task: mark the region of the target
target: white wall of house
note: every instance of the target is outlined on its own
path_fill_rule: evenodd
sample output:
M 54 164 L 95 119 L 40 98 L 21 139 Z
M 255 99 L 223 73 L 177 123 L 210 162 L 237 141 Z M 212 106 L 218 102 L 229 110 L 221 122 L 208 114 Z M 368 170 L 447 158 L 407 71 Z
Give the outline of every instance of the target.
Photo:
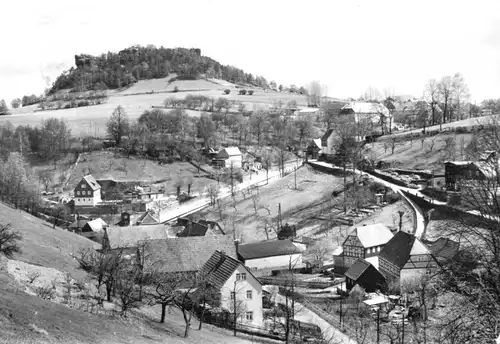
M 101 196 L 101 191 L 100 189 L 98 190 L 92 191 L 88 190 L 93 194 L 89 195 L 85 195 L 79 194 L 81 195 L 75 195 L 74 202 L 75 200 L 75 206 L 95 206 L 102 201 Z
M 239 313 L 239 321 L 243 323 L 259 326 L 263 325 L 262 292 L 262 286 L 247 270 L 244 266 L 240 265 L 238 267 L 232 275 L 226 282 L 221 289 L 221 306 L 226 309 L 230 310 L 232 312 L 234 309 L 234 301 L 231 297 L 231 292 L 235 291 L 237 312 Z M 245 274 L 245 279 L 238 279 L 238 274 L 241 278 L 241 274 Z M 251 315 L 252 320 L 248 319 Z
M 403 268 L 400 272 L 400 284 L 411 281 L 417 279 L 426 274 L 427 269 L 425 268 L 418 268 L 420 269 L 412 268 Z
M 298 267 L 302 265 L 302 253 L 297 253 L 299 254 L 285 255 L 275 256 L 260 258 L 245 260 L 245 265 L 252 270 L 254 270 L 277 267 L 285 267 L 289 266 L 291 260 L 292 266 Z
M 231 166 L 231 162 L 235 168 L 241 168 L 242 166 L 242 155 L 235 155 L 233 156 L 229 156 L 229 158 L 227 158 L 225 163 L 225 167 L 229 168 Z
M 328 137 L 327 142 L 327 146 L 323 146 L 322 149 L 322 153 L 327 155 L 331 155 L 335 154 L 335 132 L 334 132 Z

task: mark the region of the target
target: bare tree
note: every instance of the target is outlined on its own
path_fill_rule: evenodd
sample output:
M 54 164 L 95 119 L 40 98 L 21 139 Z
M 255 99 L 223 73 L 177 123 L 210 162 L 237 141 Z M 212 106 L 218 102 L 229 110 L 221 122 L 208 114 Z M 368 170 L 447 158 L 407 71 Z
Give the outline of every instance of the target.
M 395 137 L 392 137 L 389 142 L 390 142 L 391 150 L 391 154 L 394 154 L 394 151 L 398 141 L 397 140 Z
M 439 84 L 435 79 L 431 79 L 426 83 L 424 92 L 424 96 L 431 109 L 432 118 L 432 125 L 436 125 L 436 108 L 439 104 L 440 100 L 440 91 Z
M 49 187 L 53 184 L 54 176 L 53 172 L 46 170 L 41 170 L 39 174 L 39 179 L 42 184 L 43 185 L 46 192 L 48 191 Z
M 444 106 L 442 117 L 442 121 L 440 123 L 440 131 L 442 128 L 442 124 L 447 122 L 446 121 L 448 114 L 449 116 L 450 110 L 450 106 L 453 95 L 453 81 L 452 77 L 448 76 L 444 76 L 439 83 L 439 90 Z
M 447 160 L 453 160 L 455 159 L 456 151 L 456 141 L 454 137 L 452 136 L 445 138 L 445 146 L 444 148 Z
M 271 168 L 274 161 L 274 157 L 272 155 L 269 151 L 265 151 L 262 155 L 262 164 L 266 171 L 266 176 L 267 184 L 269 181 L 269 176 L 268 178 L 269 170 Z
M 21 233 L 12 231 L 10 223 L 5 225 L 0 224 L 0 252 L 4 254 L 7 258 L 12 259 L 15 253 L 21 253 L 21 250 L 18 241 L 22 240 Z
M 431 152 L 432 152 L 435 144 L 436 138 L 436 136 L 433 136 L 430 140 L 430 142 L 428 144 L 428 151 Z
M 219 186 L 215 184 L 210 184 L 206 186 L 206 191 L 210 199 L 210 203 L 213 207 L 216 204 L 219 196 L 220 190 Z

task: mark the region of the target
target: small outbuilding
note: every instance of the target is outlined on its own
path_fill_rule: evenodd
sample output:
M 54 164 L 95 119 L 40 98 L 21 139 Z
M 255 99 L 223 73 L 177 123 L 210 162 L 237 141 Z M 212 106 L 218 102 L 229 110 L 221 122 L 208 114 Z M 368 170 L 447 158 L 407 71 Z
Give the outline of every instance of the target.
M 349 269 L 345 274 L 346 280 L 346 286 L 347 290 L 351 290 L 356 284 L 363 288 L 368 292 L 373 292 L 377 290 L 382 290 L 385 288 L 386 282 L 384 277 L 374 266 L 364 259 L 359 258 Z

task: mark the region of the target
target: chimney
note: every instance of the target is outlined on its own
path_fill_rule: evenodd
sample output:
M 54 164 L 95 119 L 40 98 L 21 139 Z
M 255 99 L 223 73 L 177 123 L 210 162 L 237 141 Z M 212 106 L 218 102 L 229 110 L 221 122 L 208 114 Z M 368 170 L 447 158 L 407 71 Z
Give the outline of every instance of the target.
M 236 252 L 238 255 L 239 240 L 240 239 L 235 239 L 234 242 L 236 248 Z

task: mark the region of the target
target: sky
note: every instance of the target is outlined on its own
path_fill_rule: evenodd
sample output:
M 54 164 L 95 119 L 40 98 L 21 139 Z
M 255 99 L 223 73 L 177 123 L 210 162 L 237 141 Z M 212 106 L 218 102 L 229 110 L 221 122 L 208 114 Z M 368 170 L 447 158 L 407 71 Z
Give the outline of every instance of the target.
M 317 79 L 332 97 L 358 97 L 370 87 L 396 94 L 422 95 L 427 80 L 461 72 L 468 84 L 473 101 L 479 102 L 487 98 L 500 98 L 500 0 L 419 0 L 415 1 L 399 0 L 297 0 L 262 0 L 242 1 L 237 0 L 135 1 L 94 0 L 78 1 L 67 0 L 19 1 L 2 3 L 2 18 L 0 25 L 3 48 L 0 53 L 0 99 L 4 98 L 9 103 L 14 98 L 33 93 L 39 94 L 54 81 L 58 74 L 74 65 L 74 54 L 86 53 L 96 55 L 110 51 L 115 52 L 135 44 L 171 47 L 200 48 L 203 55 L 282 84 L 305 85 Z

